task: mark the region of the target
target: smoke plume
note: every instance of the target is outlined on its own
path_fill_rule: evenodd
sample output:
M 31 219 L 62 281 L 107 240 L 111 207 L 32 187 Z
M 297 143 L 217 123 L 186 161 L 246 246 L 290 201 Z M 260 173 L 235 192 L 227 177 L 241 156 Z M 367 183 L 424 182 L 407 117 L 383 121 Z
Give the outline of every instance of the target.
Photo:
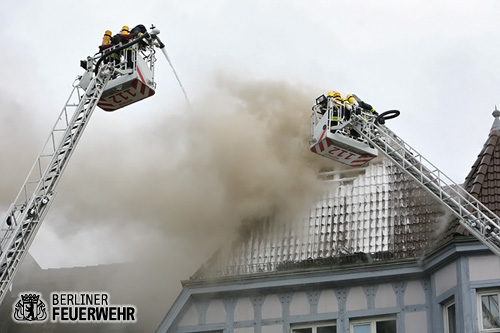
M 109 286 L 122 286 L 124 295 L 129 295 L 141 309 L 141 313 L 157 325 L 180 289 L 179 280 L 188 278 L 219 247 L 232 238 L 242 221 L 271 214 L 282 220 L 303 212 L 322 189 L 316 173 L 331 162 L 308 152 L 311 106 L 317 93 L 286 82 L 251 81 L 220 73 L 215 80 L 216 86 L 204 95 L 193 98 L 195 109 L 148 121 L 142 120 L 124 127 L 106 125 L 107 115 L 97 117 L 104 119 L 103 124 L 91 123 L 61 182 L 54 204 L 46 219 L 48 234 L 69 251 L 84 255 L 90 253 L 100 262 L 114 261 L 137 262 L 134 272 L 102 282 Z M 151 306 L 151 298 L 158 300 L 157 306 Z M 51 249 L 48 244 L 37 247 Z M 81 251 L 74 251 L 77 243 Z M 60 262 L 67 265 L 68 258 Z

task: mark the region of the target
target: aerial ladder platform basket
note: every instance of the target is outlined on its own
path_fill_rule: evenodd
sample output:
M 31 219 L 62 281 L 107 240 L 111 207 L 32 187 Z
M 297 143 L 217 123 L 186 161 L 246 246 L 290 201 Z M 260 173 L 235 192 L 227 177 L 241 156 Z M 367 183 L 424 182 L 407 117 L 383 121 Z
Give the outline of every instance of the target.
M 337 104 L 333 98 L 322 95 L 316 100 L 311 117 L 311 130 L 310 151 L 350 166 L 357 167 L 363 165 L 374 158 L 378 155 L 378 150 L 372 145 L 360 136 L 355 133 L 349 122 L 351 111 L 362 110 L 358 108 L 349 110 L 343 104 Z
M 121 108 L 155 95 L 156 85 L 154 81 L 154 53 L 149 53 L 155 49 L 144 48 L 140 42 L 129 46 L 121 56 L 123 60 L 114 67 L 115 75 L 107 84 L 97 105 L 102 109 L 109 112 L 115 111 Z M 110 52 L 121 52 L 111 49 Z

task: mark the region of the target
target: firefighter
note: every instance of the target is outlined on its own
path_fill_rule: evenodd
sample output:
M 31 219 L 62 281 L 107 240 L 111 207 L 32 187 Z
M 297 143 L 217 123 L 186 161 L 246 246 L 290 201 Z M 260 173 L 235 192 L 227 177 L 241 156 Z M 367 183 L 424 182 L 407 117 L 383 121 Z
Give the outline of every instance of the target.
M 129 31 L 129 27 L 126 25 L 124 25 L 121 30 L 121 34 L 117 34 L 112 37 L 111 41 L 113 45 L 124 44 L 128 43 L 128 42 L 134 38 L 134 35 L 130 34 Z M 124 50 L 123 49 L 122 54 L 126 60 L 127 66 L 127 68 L 133 68 L 132 49 L 131 47 Z M 117 53 L 115 57 L 121 56 Z
M 100 46 L 99 45 L 99 50 L 100 52 L 104 52 L 107 49 L 113 46 L 112 39 L 112 33 L 110 30 L 106 30 L 104 34 L 102 42 Z M 114 53 L 109 56 L 109 57 L 115 61 L 115 63 L 119 62 L 119 56 L 117 57 Z M 105 60 L 104 58 L 104 63 L 106 63 L 110 60 L 107 58 Z
M 136 26 L 129 32 L 136 38 L 142 36 L 143 34 L 147 32 L 147 30 L 144 25 L 140 24 Z
M 357 103 L 353 96 L 354 95 L 349 94 L 344 98 L 342 99 L 345 109 L 345 119 L 350 121 L 351 113 L 354 109 L 354 106 L 357 106 Z
M 132 39 L 134 38 L 134 35 L 129 33 L 129 29 L 128 26 L 123 26 L 121 35 L 121 39 L 122 43 L 127 43 Z M 127 62 L 127 68 L 133 68 L 132 49 L 132 47 L 130 47 L 125 50 L 124 51 L 124 55 Z
M 333 98 L 334 102 L 338 105 L 342 105 L 342 101 L 341 94 L 338 92 L 334 91 L 330 91 L 328 94 L 329 97 Z
M 375 115 L 379 115 L 378 114 L 373 107 L 369 104 L 363 101 L 357 96 L 354 94 L 351 95 L 356 102 L 359 107 L 367 111 L 369 111 Z
M 342 118 L 342 114 L 340 114 L 342 109 L 342 104 L 343 106 L 341 95 L 339 92 L 334 91 L 330 91 L 327 95 L 329 100 L 333 101 L 332 109 L 331 122 L 331 126 L 337 126 L 339 122 L 339 118 Z
M 144 25 L 140 24 L 136 26 L 129 32 L 136 38 L 140 37 L 143 35 L 147 32 L 147 30 Z M 145 48 L 147 45 L 146 41 L 143 38 L 139 43 L 139 48 Z
M 339 125 L 339 122 L 345 121 L 349 121 L 351 117 L 351 113 L 355 110 L 354 106 L 358 106 L 358 102 L 355 98 L 356 95 L 350 94 L 343 98 L 339 92 L 331 91 L 328 93 L 328 97 L 333 101 L 333 112 L 331 122 L 331 126 L 335 126 Z M 345 133 L 354 139 L 359 140 L 361 135 L 349 126 L 342 130 L 347 132 Z M 333 130 L 334 133 L 337 130 Z
M 370 112 L 371 113 L 376 116 L 378 116 L 378 114 L 374 108 L 369 104 L 360 99 L 357 95 L 353 94 L 349 95 L 345 98 L 348 98 L 350 102 L 351 103 L 359 108 L 357 114 L 361 114 L 360 113 L 359 109 Z M 351 136 L 357 140 L 361 140 L 360 134 L 355 131 L 351 129 Z
M 343 98 L 344 103 L 351 111 L 353 108 L 353 106 L 357 106 L 357 103 L 355 99 L 352 94 L 348 94 L 345 98 Z
M 355 107 L 359 106 L 353 94 L 349 94 L 343 99 L 344 101 L 346 113 L 346 120 L 349 120 L 351 116 L 351 112 L 356 111 Z M 351 127 L 349 129 L 349 136 L 356 140 L 360 140 L 360 134 L 355 130 Z
M 130 34 L 129 31 L 129 27 L 126 25 L 124 25 L 121 30 L 120 34 L 117 34 L 112 37 L 112 42 L 114 45 L 118 45 L 120 43 L 125 44 L 129 42 L 130 40 L 134 38 L 134 35 Z
M 112 39 L 112 33 L 110 30 L 106 30 L 104 35 L 103 38 L 102 43 L 99 47 L 100 52 L 104 52 L 107 49 L 113 46 Z M 115 53 L 109 54 L 109 58 L 104 58 L 104 64 L 108 63 L 110 58 L 116 65 L 120 62 L 120 58 L 119 54 Z
M 101 52 L 108 48 L 112 46 L 111 40 L 112 36 L 112 34 L 110 30 L 106 30 L 104 35 L 103 38 L 102 43 L 99 47 L 100 52 Z

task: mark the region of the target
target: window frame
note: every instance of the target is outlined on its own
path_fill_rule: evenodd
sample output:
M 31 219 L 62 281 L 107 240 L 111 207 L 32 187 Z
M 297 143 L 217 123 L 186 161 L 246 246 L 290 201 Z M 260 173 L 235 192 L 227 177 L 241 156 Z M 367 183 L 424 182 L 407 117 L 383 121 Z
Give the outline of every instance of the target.
M 482 299 L 480 299 L 484 296 L 497 296 L 497 301 L 499 304 L 499 319 L 500 317 L 500 290 L 494 289 L 496 290 L 488 290 L 477 292 L 477 310 L 478 324 L 478 328 L 479 332 L 484 333 L 496 333 L 500 332 L 500 327 L 498 328 L 485 329 L 483 326 L 483 318 Z
M 336 331 L 337 329 L 337 325 L 335 320 L 330 321 L 312 322 L 306 323 L 301 323 L 291 324 L 290 327 L 290 333 L 294 333 L 294 330 L 311 328 L 312 329 L 312 333 L 317 333 L 317 328 L 332 326 L 335 326 Z
M 376 324 L 377 322 L 386 321 L 394 321 L 396 324 L 396 332 L 397 330 L 397 320 L 396 316 L 383 316 L 379 317 L 374 317 L 362 318 L 350 319 L 349 322 L 349 331 L 350 333 L 354 333 L 354 325 L 367 324 L 371 325 L 370 326 L 370 333 L 376 333 Z
M 444 305 L 443 306 L 443 320 L 444 332 L 447 333 L 455 333 L 456 331 L 457 325 L 456 318 L 457 320 L 456 313 L 456 303 L 454 299 L 452 299 L 442 304 Z M 449 314 L 450 312 L 449 310 L 451 306 L 454 306 L 454 311 L 455 321 L 454 326 L 455 330 L 454 332 L 450 330 Z

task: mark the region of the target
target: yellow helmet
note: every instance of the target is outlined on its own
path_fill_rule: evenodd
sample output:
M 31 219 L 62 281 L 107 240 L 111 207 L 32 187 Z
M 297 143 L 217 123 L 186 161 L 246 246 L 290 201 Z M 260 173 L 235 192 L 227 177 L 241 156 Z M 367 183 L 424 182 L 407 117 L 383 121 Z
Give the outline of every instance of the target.
M 330 91 L 328 94 L 329 97 L 341 97 L 341 94 L 338 92 L 334 91 Z
M 123 26 L 121 33 L 124 34 L 128 34 L 129 32 L 129 27 L 125 25 L 126 26 Z
M 109 44 L 112 36 L 112 32 L 110 30 L 106 30 L 104 36 L 103 35 L 103 40 L 102 44 L 104 45 L 105 44 Z
M 356 102 L 356 101 L 353 95 L 351 94 L 350 94 L 346 96 L 345 99 L 348 102 L 352 104 L 355 104 Z

